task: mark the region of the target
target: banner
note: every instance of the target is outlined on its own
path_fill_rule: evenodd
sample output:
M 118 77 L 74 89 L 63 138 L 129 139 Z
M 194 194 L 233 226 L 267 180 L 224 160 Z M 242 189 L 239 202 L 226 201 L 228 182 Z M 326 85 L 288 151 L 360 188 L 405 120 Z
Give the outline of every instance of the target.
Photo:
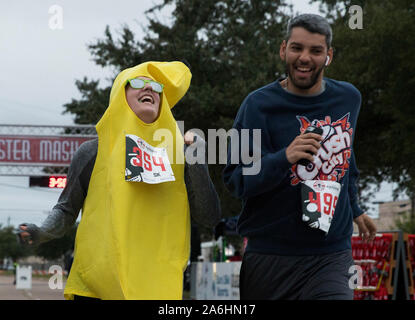
M 24 135 L 20 136 L 16 135 L 0 135 L 0 164 L 44 165 L 67 166 L 69 165 L 75 152 L 83 142 L 93 139 L 93 137 L 49 136 L 36 136 Z
M 30 290 L 32 287 L 32 267 L 30 266 L 17 266 L 16 271 L 16 289 L 26 289 Z
M 195 279 L 194 287 L 192 289 L 192 298 L 198 300 L 239 300 L 239 275 L 241 266 L 241 262 L 199 262 L 195 263 L 192 263 L 192 272 L 197 273 L 193 276 Z

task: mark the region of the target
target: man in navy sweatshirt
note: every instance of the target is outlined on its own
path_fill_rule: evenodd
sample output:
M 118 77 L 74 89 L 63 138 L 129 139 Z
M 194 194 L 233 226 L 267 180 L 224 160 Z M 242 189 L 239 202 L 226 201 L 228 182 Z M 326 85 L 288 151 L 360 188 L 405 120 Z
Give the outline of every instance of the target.
M 358 226 L 360 235 L 367 241 L 372 241 L 376 233 L 376 228 L 372 220 L 359 208 L 357 190 L 358 170 L 356 166 L 353 148 L 357 120 L 361 103 L 361 94 L 352 84 L 323 77 L 324 69 L 331 63 L 333 56 L 331 27 L 325 19 L 317 15 L 305 14 L 292 19 L 288 25 L 286 38 L 280 46 L 280 57 L 285 62 L 287 77 L 271 83 L 250 93 L 243 102 L 236 117 L 233 128 L 240 132 L 248 130 L 251 140 L 247 150 L 247 144 L 231 143 L 228 154 L 228 163 L 223 172 L 224 182 L 233 195 L 242 199 L 243 207 L 238 223 L 238 232 L 249 240 L 243 259 L 240 276 L 240 299 L 353 299 L 353 287 L 349 278 L 354 274 L 350 268 L 354 263 L 351 252 L 351 237 L 353 230 L 353 220 Z M 251 165 L 234 161 L 231 155 L 250 152 L 259 147 L 261 151 L 261 157 L 256 165 L 261 168 L 257 174 L 249 174 L 247 170 Z M 260 146 L 256 145 L 252 133 L 254 129 L 261 129 Z M 311 126 L 319 129 L 320 133 L 304 131 Z

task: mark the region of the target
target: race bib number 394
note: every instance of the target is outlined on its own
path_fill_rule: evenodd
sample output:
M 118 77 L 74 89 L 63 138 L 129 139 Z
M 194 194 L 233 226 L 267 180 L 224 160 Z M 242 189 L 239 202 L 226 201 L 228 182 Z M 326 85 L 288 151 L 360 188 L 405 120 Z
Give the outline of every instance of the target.
M 152 146 L 138 136 L 128 134 L 126 137 L 126 159 L 125 180 L 128 181 L 143 182 L 153 184 L 161 183 L 171 181 L 175 181 L 175 178 L 165 148 L 158 148 Z

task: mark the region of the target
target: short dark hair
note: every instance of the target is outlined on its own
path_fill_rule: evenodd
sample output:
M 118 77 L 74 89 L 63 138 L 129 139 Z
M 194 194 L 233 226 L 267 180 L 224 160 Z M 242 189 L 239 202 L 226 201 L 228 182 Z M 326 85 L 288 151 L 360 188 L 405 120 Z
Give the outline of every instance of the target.
M 318 33 L 324 35 L 326 40 L 328 50 L 331 46 L 332 38 L 332 31 L 331 27 L 328 22 L 325 18 L 319 15 L 315 14 L 302 14 L 290 20 L 287 27 L 286 36 L 286 42 L 290 38 L 293 27 L 301 27 L 312 33 Z

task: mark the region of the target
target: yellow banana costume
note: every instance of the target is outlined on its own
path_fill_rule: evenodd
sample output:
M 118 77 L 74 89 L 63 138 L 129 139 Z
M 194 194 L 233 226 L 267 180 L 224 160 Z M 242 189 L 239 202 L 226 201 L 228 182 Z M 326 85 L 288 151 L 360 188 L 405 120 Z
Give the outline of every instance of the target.
M 73 300 L 73 295 L 78 295 L 103 299 L 182 299 L 183 273 L 187 263 L 190 249 L 190 217 L 186 186 L 184 180 L 184 167 L 183 138 L 170 109 L 184 96 L 190 86 L 191 72 L 182 62 L 147 62 L 123 71 L 115 79 L 111 92 L 109 106 L 96 127 L 98 135 L 98 152 L 76 237 L 74 262 L 64 292 L 65 298 Z M 176 180 L 157 184 L 150 184 L 142 182 L 130 182 L 125 180 L 126 159 L 126 137 L 129 134 L 140 137 L 151 146 L 168 150 L 169 160 Z M 153 123 L 147 124 L 140 120 L 126 103 L 125 86 L 127 79 L 145 76 L 165 85 L 161 96 L 159 117 Z M 156 139 L 153 134 L 159 129 L 168 130 L 173 135 L 173 139 Z

